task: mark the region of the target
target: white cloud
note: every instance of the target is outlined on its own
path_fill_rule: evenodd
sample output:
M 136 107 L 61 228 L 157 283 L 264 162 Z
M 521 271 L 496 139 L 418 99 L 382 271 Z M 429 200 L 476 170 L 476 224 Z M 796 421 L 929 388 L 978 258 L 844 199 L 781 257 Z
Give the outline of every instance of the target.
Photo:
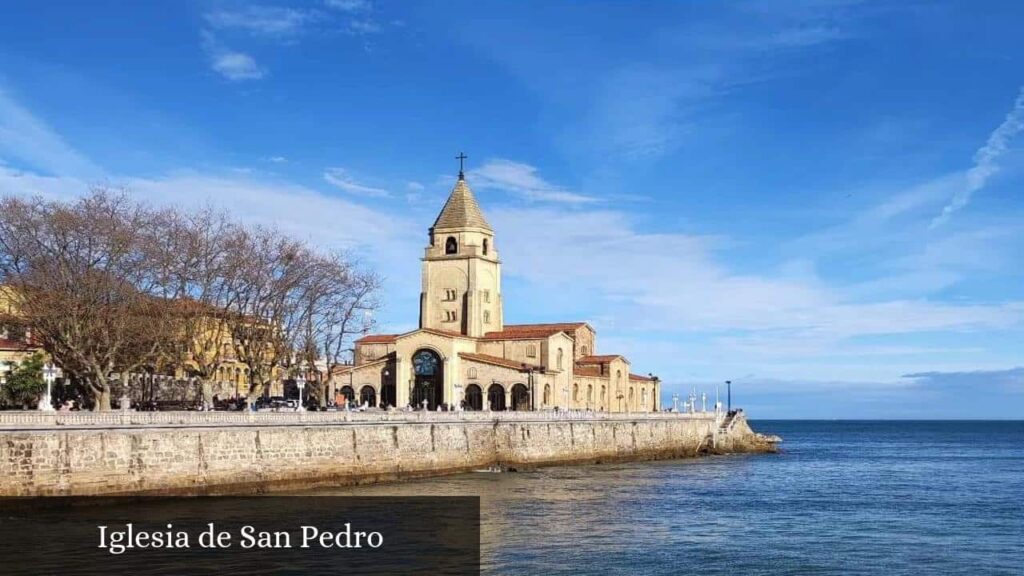
M 265 159 L 269 162 L 277 164 L 282 164 L 288 162 L 287 158 L 282 156 L 272 156 Z
M 314 12 L 282 7 L 252 5 L 236 10 L 219 10 L 205 14 L 205 19 L 210 26 L 221 29 L 239 29 L 254 35 L 278 38 L 293 36 L 300 33 L 306 25 L 316 20 L 318 15 Z
M 102 177 L 103 170 L 66 143 L 64 139 L 49 126 L 15 101 L 4 89 L 0 86 L 0 158 L 16 159 L 24 163 L 51 174 L 61 174 L 92 178 Z
M 266 73 L 264 69 L 257 65 L 256 61 L 249 55 L 241 52 L 225 51 L 211 55 L 211 65 L 214 70 L 229 80 L 236 81 L 260 79 L 264 77 Z
M 389 192 L 384 189 L 365 185 L 358 182 L 352 176 L 346 169 L 338 167 L 333 167 L 325 170 L 323 177 L 326 182 L 344 191 L 352 194 L 370 197 L 386 197 L 390 196 Z
M 527 164 L 504 159 L 487 160 L 481 167 L 470 171 L 468 176 L 473 186 L 482 189 L 495 189 L 513 193 L 529 200 L 577 204 L 595 202 L 594 198 L 572 192 L 548 182 L 539 176 L 537 168 Z
M 569 212 L 550 210 L 492 210 L 488 216 L 501 234 L 501 247 L 507 272 L 545 289 L 568 293 L 593 309 L 601 309 L 619 319 L 619 329 L 683 333 L 720 331 L 771 332 L 775 342 L 795 338 L 831 342 L 865 336 L 896 335 L 940 331 L 964 331 L 1018 327 L 1024 324 L 1024 302 L 982 304 L 933 302 L 922 298 L 883 299 L 860 301 L 846 299 L 841 288 L 814 277 L 773 274 L 756 275 L 733 272 L 720 263 L 718 238 L 680 234 L 643 232 L 622 213 L 610 211 Z
M 266 74 L 265 70 L 257 64 L 254 58 L 245 53 L 231 50 L 222 45 L 213 34 L 205 30 L 202 35 L 202 44 L 210 60 L 210 65 L 213 70 L 229 80 L 234 81 L 254 80 L 263 78 Z
M 985 145 L 978 149 L 974 156 L 974 164 L 966 173 L 966 181 L 963 187 L 956 191 L 952 199 L 932 221 L 930 227 L 934 229 L 947 221 L 956 212 L 966 207 L 974 193 L 982 189 L 990 177 L 1000 170 L 997 161 L 1006 151 L 1010 142 L 1024 127 L 1024 87 L 1022 87 L 1011 110 L 1007 114 L 1004 120 L 990 135 Z
M 358 35 L 365 35 L 377 33 L 381 31 L 381 26 L 374 21 L 369 19 L 360 19 L 356 20 L 353 20 L 348 23 L 348 29 L 351 34 Z
M 367 11 L 372 7 L 370 0 L 325 0 L 325 6 L 345 12 L 353 13 Z

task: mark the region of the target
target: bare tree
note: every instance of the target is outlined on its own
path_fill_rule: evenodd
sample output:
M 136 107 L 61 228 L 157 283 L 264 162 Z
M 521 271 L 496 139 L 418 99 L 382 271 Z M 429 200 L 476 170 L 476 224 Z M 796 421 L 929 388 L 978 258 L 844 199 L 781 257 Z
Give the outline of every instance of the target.
M 338 363 L 355 333 L 368 329 L 378 303 L 379 279 L 341 254 L 324 254 L 273 229 L 242 226 L 211 210 L 188 213 L 174 209 L 153 209 L 129 200 L 126 195 L 98 190 L 71 204 L 36 199 L 2 198 L 0 206 L 0 282 L 18 295 L 18 316 L 70 377 L 86 386 L 100 410 L 110 408 L 111 376 L 118 373 L 127 388 L 130 374 L 140 371 L 180 371 L 207 382 L 227 360 L 240 362 L 248 368 L 250 399 L 266 391 L 275 379 L 310 369 L 322 357 L 330 366 Z
M 117 370 L 124 374 L 151 360 L 166 339 L 164 305 L 149 293 L 153 280 L 149 264 L 152 245 L 146 240 L 155 233 L 153 213 L 120 195 L 98 190 L 73 204 L 11 198 L 0 199 L 0 273 L 0 279 L 19 295 L 19 313 L 37 338 L 68 375 L 86 385 L 100 409 L 110 409 L 110 374 Z

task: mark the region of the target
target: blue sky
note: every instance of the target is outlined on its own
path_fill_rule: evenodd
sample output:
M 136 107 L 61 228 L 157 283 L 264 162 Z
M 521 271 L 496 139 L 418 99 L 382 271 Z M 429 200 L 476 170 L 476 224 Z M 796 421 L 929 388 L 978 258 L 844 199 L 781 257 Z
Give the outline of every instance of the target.
M 321 245 L 349 249 L 386 275 L 386 307 L 379 316 L 382 332 L 413 329 L 418 312 L 419 261 L 428 228 L 452 185 L 459 150 L 469 154 L 469 180 L 491 221 L 505 265 L 506 318 L 513 322 L 588 320 L 598 329 L 600 351 L 626 353 L 638 373 L 655 372 L 666 381 L 665 402 L 672 393 L 734 380 L 734 400 L 757 417 L 1020 418 L 1024 403 L 1024 65 L 1023 6 L 1015 2 L 871 2 L 813 0 L 763 3 L 375 2 L 371 0 L 311 0 L 307 2 L 11 2 L 0 21 L 0 193 L 74 197 L 96 184 L 124 187 L 149 202 L 223 206 L 246 221 L 269 222 Z

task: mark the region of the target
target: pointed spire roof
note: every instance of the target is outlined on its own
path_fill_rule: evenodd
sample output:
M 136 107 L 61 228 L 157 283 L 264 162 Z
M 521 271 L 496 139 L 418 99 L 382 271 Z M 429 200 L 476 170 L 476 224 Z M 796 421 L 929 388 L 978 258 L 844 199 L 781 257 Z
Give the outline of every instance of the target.
M 434 229 L 461 228 L 480 228 L 493 231 L 484 216 L 470 188 L 461 172 L 459 178 L 448 199 L 434 224 Z

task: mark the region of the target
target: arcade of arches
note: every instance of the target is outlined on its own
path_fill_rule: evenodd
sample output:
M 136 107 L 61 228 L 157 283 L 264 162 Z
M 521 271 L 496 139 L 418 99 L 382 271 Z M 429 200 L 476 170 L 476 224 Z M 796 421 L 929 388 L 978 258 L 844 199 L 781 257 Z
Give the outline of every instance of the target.
M 611 412 L 659 411 L 661 384 L 657 377 L 632 373 L 630 361 L 619 354 L 597 354 L 596 331 L 586 322 L 531 324 L 505 324 L 503 308 L 499 244 L 466 180 L 461 174 L 428 234 L 429 239 L 422 262 L 419 328 L 403 334 L 368 334 L 355 342 L 353 363 L 332 369 L 331 394 L 368 407 L 485 410 L 546 410 L 554 408 Z

